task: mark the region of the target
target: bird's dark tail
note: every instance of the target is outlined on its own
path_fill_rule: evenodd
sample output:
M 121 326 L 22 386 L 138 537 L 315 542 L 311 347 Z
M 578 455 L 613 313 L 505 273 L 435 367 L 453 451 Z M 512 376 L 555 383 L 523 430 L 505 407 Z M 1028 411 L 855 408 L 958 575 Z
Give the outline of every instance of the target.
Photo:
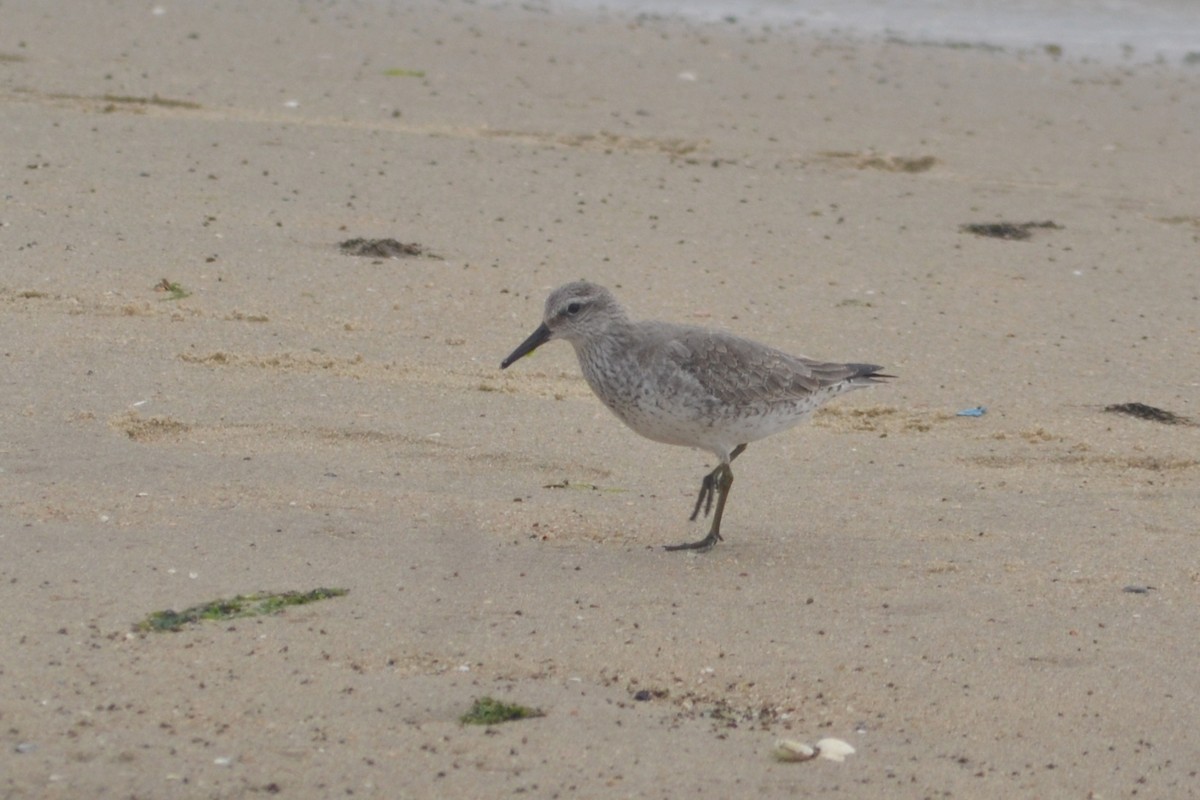
M 852 371 L 847 380 L 853 384 L 860 385 L 879 383 L 889 379 L 894 379 L 896 376 L 888 374 L 882 372 L 883 367 L 877 365 L 867 364 L 857 364 L 854 363 L 845 365 L 847 369 Z

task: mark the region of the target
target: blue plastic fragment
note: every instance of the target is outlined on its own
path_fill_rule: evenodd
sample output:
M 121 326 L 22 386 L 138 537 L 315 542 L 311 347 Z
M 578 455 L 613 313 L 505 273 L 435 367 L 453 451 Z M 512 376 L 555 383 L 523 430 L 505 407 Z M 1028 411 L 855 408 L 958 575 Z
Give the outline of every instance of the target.
M 973 417 L 981 417 L 986 413 L 987 409 L 983 406 L 978 406 L 958 411 L 956 415 L 958 416 Z

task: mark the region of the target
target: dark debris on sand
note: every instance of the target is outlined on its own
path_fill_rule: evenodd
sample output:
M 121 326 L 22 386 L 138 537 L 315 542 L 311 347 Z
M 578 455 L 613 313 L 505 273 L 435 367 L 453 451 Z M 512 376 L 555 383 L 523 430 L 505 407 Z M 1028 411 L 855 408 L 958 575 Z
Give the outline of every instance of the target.
M 976 223 L 964 224 L 959 227 L 962 232 L 975 234 L 979 236 L 1009 240 L 1026 240 L 1031 238 L 1033 229 L 1062 229 L 1062 226 L 1052 221 L 1047 221 L 1037 222 L 1013 223 Z
M 1193 421 L 1187 417 L 1168 411 L 1138 402 L 1125 403 L 1109 405 L 1104 408 L 1104 412 L 1125 414 L 1149 421 L 1175 425 L 1196 425 Z
M 338 242 L 338 247 L 343 254 L 354 256 L 385 259 L 396 258 L 426 257 L 440 259 L 437 255 L 431 252 L 418 243 L 404 243 L 391 238 L 378 239 L 354 238 Z

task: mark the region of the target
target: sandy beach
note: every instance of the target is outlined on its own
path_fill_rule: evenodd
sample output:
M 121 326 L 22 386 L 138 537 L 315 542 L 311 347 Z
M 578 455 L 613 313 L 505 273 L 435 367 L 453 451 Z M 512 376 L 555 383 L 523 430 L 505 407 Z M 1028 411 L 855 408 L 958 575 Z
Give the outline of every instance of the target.
M 503 797 L 1179 798 L 1200 795 L 1200 514 L 1200 67 L 1080 63 L 1054 54 L 847 40 L 758 27 L 472 3 L 109 3 L 4 3 L 0 33 L 0 410 L 0 798 Z M 548 291 L 580 277 L 609 286 L 637 316 L 712 326 L 820 359 L 881 364 L 898 379 L 835 401 L 805 426 L 751 445 L 739 460 L 719 547 L 704 555 L 665 553 L 660 546 L 704 535 L 687 517 L 712 454 L 655 444 L 630 432 L 591 395 L 568 345 L 555 342 L 501 373 L 498 362 L 538 325 Z M 148 614 L 256 592 L 306 592 L 324 586 L 347 594 L 267 615 L 189 624 L 176 633 L 139 630 Z M 463 725 L 458 718 L 483 696 L 540 709 L 544 716 L 497 726 Z M 777 738 L 853 745 L 845 761 L 778 762 L 771 755 Z M 347 255 L 339 242 L 387 237 L 415 247 L 399 258 Z M 1105 409 L 1134 402 L 1179 415 L 1175 424 Z

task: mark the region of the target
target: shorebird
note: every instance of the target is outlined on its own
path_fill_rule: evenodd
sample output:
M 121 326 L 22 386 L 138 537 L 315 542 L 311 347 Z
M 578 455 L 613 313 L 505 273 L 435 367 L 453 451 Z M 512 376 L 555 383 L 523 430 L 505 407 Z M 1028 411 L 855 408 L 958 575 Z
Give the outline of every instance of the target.
M 720 460 L 717 467 L 704 476 L 690 520 L 696 520 L 702 508 L 706 518 L 716 505 L 709 533 L 699 541 L 666 546 L 667 551 L 708 551 L 721 539 L 720 524 L 733 479 L 731 464 L 746 448 L 747 444 L 795 426 L 832 397 L 894 377 L 872 364 L 823 362 L 787 353 L 722 331 L 655 321 L 634 321 L 608 289 L 583 281 L 569 283 L 552 291 L 545 304 L 543 323 L 500 364 L 503 370 L 547 342 L 561 338 L 573 346 L 586 381 L 600 400 L 625 424 L 639 434 L 654 441 L 708 450 Z

